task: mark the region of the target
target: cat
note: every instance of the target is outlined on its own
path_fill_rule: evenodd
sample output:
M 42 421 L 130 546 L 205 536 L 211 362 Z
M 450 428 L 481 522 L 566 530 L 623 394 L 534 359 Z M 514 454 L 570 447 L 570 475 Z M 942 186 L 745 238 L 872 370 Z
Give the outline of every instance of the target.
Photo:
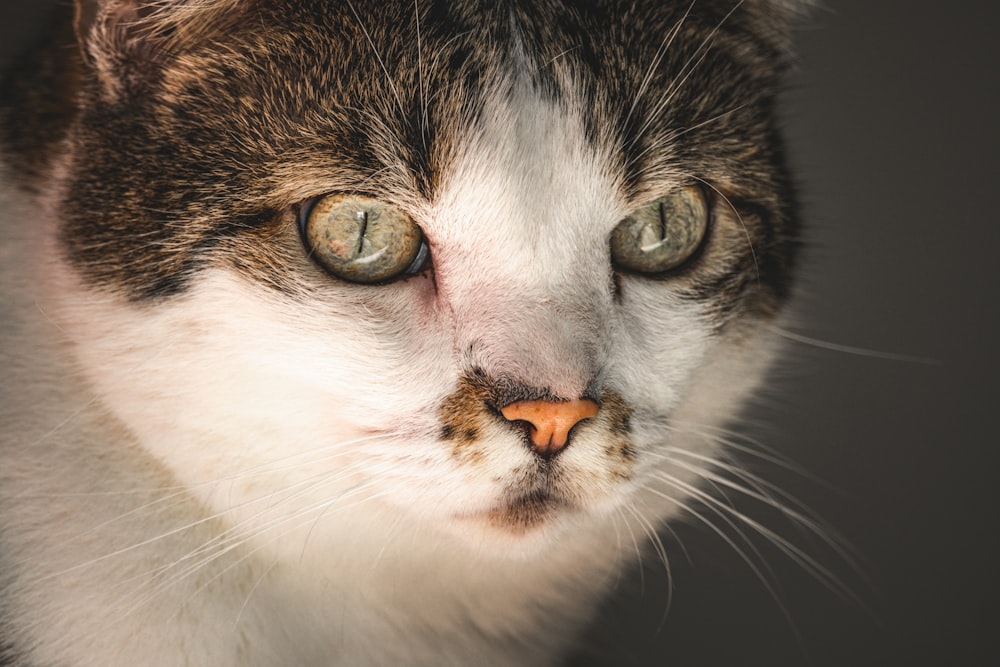
M 4 371 L 0 455 L 0 639 L 15 666 L 558 665 L 614 580 L 638 556 L 637 538 L 683 512 L 720 445 L 713 435 L 752 396 L 781 347 L 772 329 L 793 289 L 800 222 L 774 109 L 783 73 L 791 60 L 789 30 L 808 2 L 788 0 L 403 1 L 255 0 L 77 0 L 12 67 L 3 85 L 2 355 Z

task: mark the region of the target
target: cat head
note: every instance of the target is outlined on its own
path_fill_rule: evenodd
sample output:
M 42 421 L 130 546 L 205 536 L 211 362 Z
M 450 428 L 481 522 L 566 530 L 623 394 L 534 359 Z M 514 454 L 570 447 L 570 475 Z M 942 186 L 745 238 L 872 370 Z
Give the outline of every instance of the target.
M 786 27 L 801 3 L 758 0 L 620 3 L 228 1 L 144 2 L 78 2 L 76 26 L 86 63 L 77 117 L 58 165 L 59 315 L 86 373 L 110 411 L 130 428 L 145 451 L 234 525 L 274 542 L 266 526 L 335 523 L 340 508 L 363 506 L 389 523 L 404 515 L 421 528 L 524 547 L 591 530 L 630 508 L 665 517 L 683 505 L 701 459 L 713 453 L 712 429 L 731 417 L 759 380 L 775 348 L 766 328 L 789 294 L 798 225 L 773 109 L 780 76 L 788 61 Z

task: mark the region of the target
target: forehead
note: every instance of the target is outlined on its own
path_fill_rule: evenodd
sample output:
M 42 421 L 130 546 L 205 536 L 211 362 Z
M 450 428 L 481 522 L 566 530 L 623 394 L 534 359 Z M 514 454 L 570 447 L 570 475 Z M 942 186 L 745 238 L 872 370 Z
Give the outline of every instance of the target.
M 691 162 L 702 157 L 697 147 L 710 137 L 721 145 L 746 143 L 746 127 L 737 116 L 766 99 L 774 66 L 764 66 L 764 47 L 750 40 L 737 15 L 714 13 L 711 3 L 659 2 L 640 8 L 634 3 L 533 3 L 525 10 L 516 3 L 428 2 L 370 3 L 291 2 L 259 7 L 260 16 L 218 36 L 176 63 L 169 73 L 170 104 L 182 107 L 186 118 L 210 124 L 221 108 L 238 111 L 245 121 L 224 133 L 257 144 L 280 146 L 286 161 L 330 154 L 353 189 L 410 190 L 429 196 L 443 167 L 452 163 L 460 142 L 500 104 L 521 100 L 512 86 L 528 85 L 540 96 L 576 110 L 586 139 L 626 165 L 633 188 L 658 171 L 667 156 L 660 149 L 673 134 L 671 144 L 689 148 L 673 152 Z
M 441 249 L 449 248 L 455 256 L 465 256 L 482 268 L 485 263 L 514 279 L 519 272 L 542 268 L 552 275 L 572 276 L 578 266 L 599 265 L 606 235 L 628 210 L 620 160 L 615 159 L 610 148 L 589 140 L 579 99 L 553 100 L 528 82 L 515 80 L 490 102 L 489 112 L 481 114 L 475 123 L 466 128 L 450 163 L 441 170 L 433 199 L 416 215 L 433 242 Z

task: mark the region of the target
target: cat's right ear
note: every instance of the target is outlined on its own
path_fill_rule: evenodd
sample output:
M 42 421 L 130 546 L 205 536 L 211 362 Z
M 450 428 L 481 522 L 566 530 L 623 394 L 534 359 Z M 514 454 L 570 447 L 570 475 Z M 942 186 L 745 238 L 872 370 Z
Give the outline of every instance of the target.
M 155 67 L 162 58 L 165 44 L 158 44 L 155 18 L 163 4 L 148 0 L 76 0 L 74 28 L 84 61 L 92 68 L 101 86 L 102 94 L 111 99 L 116 99 L 155 73 Z
M 239 2 L 222 0 L 75 0 L 75 32 L 84 59 L 95 73 L 100 83 L 103 95 L 114 100 L 125 94 L 140 94 L 161 76 L 164 69 L 202 29 L 224 10 L 223 4 L 233 7 Z

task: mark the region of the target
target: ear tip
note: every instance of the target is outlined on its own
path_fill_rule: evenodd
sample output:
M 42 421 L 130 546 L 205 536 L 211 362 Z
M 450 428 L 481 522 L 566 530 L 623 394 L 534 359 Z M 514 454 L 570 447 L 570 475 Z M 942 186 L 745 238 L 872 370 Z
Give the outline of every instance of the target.
M 99 2 L 95 0 L 76 0 L 75 4 L 74 23 L 74 28 L 78 41 L 82 46 L 85 45 L 95 22 L 100 8 Z
M 821 4 L 821 0 L 750 0 L 745 4 L 767 11 L 775 12 L 787 18 L 794 18 L 804 16 Z
M 135 0 L 75 0 L 74 28 L 78 42 L 85 51 L 90 43 L 98 37 L 99 24 L 132 19 L 135 13 Z
M 784 0 L 788 7 L 788 11 L 795 16 L 807 16 L 814 10 L 820 7 L 824 4 L 822 0 Z
M 79 48 L 85 63 L 95 72 L 104 92 L 113 99 L 131 85 L 140 85 L 156 74 L 156 67 L 150 67 L 148 63 L 162 61 L 164 54 L 168 49 L 164 41 L 155 38 L 151 22 L 144 21 L 144 11 L 162 6 L 162 0 L 74 0 L 74 30 Z

